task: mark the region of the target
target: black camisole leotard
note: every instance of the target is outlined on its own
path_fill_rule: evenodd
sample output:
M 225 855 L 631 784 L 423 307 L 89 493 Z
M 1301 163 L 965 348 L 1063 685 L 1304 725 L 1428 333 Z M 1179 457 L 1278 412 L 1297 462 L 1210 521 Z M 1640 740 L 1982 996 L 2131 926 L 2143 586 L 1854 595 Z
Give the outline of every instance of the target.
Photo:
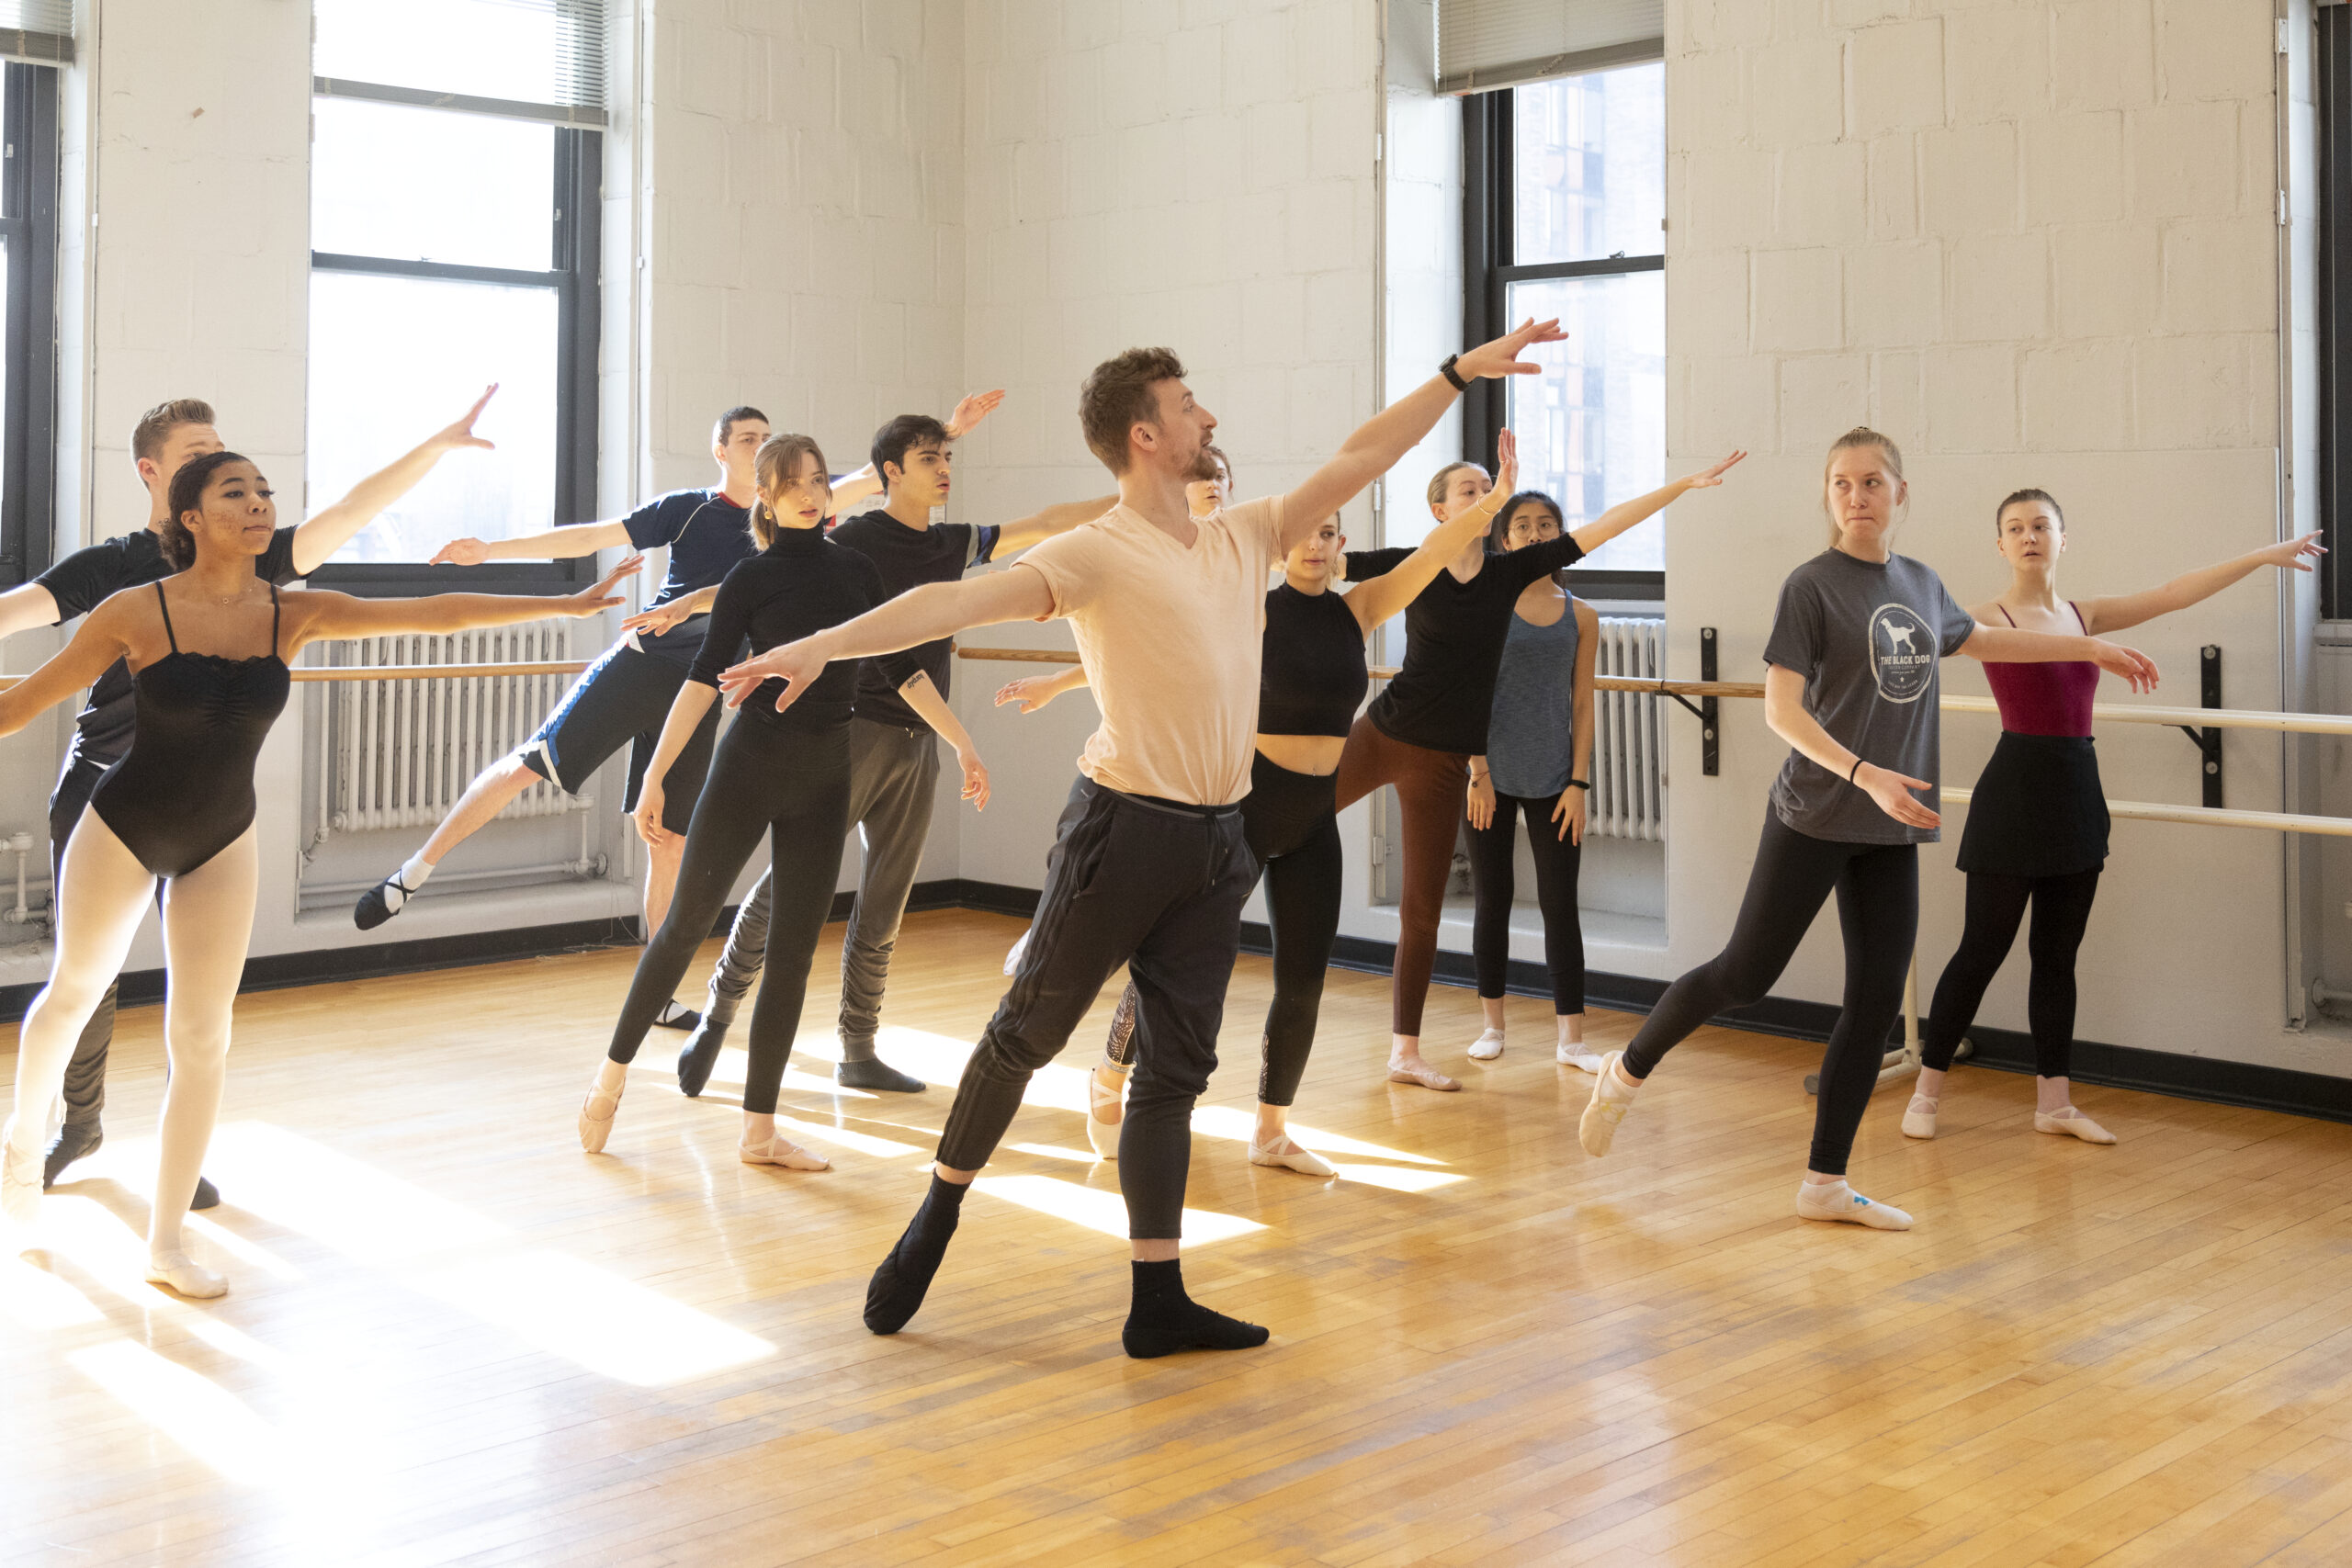
M 1304 594 L 1284 581 L 1267 593 L 1262 643 L 1261 695 L 1256 728 L 1259 733 L 1345 738 L 1369 687 L 1364 633 L 1342 593 L 1329 589 L 1318 594 Z
M 167 878 L 192 873 L 235 841 L 255 818 L 254 770 L 262 743 L 288 700 L 291 674 L 277 650 L 280 608 L 277 587 L 272 584 L 273 625 L 269 653 L 241 659 L 178 650 L 161 581 L 154 586 L 172 651 L 135 675 L 136 726 L 131 749 L 101 777 L 89 806 L 152 874 Z

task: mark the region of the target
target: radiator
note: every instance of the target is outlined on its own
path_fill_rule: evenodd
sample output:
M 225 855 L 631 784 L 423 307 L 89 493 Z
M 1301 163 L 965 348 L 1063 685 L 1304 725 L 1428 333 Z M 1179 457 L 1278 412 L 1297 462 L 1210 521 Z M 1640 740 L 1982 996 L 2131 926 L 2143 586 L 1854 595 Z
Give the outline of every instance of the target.
M 319 728 L 319 818 L 313 842 L 338 832 L 425 828 L 437 823 L 481 770 L 514 750 L 536 729 L 574 677 L 558 674 L 325 682 L 326 722 Z M 334 667 L 542 661 L 573 660 L 573 623 L 568 619 L 442 635 L 411 635 L 333 642 L 320 662 Z M 536 783 L 501 812 L 502 819 L 552 817 L 590 808 L 593 798 L 567 795 L 552 783 Z
M 1589 835 L 1657 842 L 1665 837 L 1663 697 L 1601 690 L 1595 694 L 1595 731 L 1592 773 L 1593 794 L 1587 809 Z M 1596 675 L 1657 680 L 1665 674 L 1664 622 L 1657 617 L 1600 617 Z

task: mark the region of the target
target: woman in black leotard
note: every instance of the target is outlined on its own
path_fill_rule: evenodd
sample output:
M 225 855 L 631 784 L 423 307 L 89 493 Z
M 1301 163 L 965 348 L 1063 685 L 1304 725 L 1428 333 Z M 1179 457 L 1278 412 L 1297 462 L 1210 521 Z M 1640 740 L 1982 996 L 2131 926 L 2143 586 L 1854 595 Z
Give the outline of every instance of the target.
M 1311 1049 L 1340 911 L 1343 858 L 1334 804 L 1334 778 L 1351 723 L 1370 686 L 1364 645 L 1373 629 L 1403 609 L 1465 547 L 1485 533 L 1516 474 L 1515 444 L 1505 432 L 1501 461 L 1507 482 L 1487 502 L 1463 510 L 1382 576 L 1342 592 L 1332 585 L 1345 541 L 1334 516 L 1286 557 L 1284 581 L 1265 598 L 1260 705 L 1250 794 L 1241 802 L 1245 836 L 1262 870 L 1273 949 L 1274 995 L 1265 1025 L 1257 1123 L 1250 1146 L 1250 1162 L 1328 1178 L 1335 1168 L 1288 1135 L 1285 1120 Z M 1089 1142 L 1102 1158 L 1116 1158 L 1123 1084 L 1132 1061 L 1136 998 L 1132 982 L 1119 1005 L 1104 1055 L 1091 1077 Z M 1006 685 L 997 702 L 1020 702 L 1025 713 L 1085 682 L 1082 669 L 1063 675 Z M 1223 504 L 1231 479 L 1222 453 L 1215 453 L 1225 477 L 1203 511 Z
M 1714 486 L 1745 452 L 1736 452 L 1713 468 L 1611 508 L 1595 520 L 1556 538 L 1508 555 L 1488 551 L 1484 540 L 1472 540 L 1442 575 L 1414 598 L 1407 613 L 1407 645 L 1400 671 L 1350 733 L 1337 782 L 1340 809 L 1385 784 L 1396 786 L 1402 818 L 1398 932 L 1394 965 L 1390 1080 L 1450 1092 L 1461 1085 L 1426 1062 L 1420 1048 L 1422 1010 L 1433 966 L 1445 884 L 1475 780 L 1471 759 L 1484 755 L 1496 677 L 1514 609 L 1523 589 L 1639 523 L 1692 489 Z M 1440 470 L 1428 490 L 1431 513 L 1442 521 L 1480 502 L 1493 489 L 1483 468 L 1462 462 Z M 1392 569 L 1401 552 L 1387 550 L 1349 555 L 1348 577 L 1365 578 Z
M 225 451 L 193 458 L 174 478 L 162 546 L 177 575 L 110 596 L 86 617 L 67 648 L 0 697 L 0 735 L 11 734 L 123 659 L 134 669 L 138 724 L 132 749 L 100 783 L 64 851 L 57 892 L 56 953 L 50 980 L 27 1014 L 19 1040 L 15 1114 L 0 1134 L 0 1212 L 22 1228 L 39 1219 L 43 1126 L 77 1036 L 123 961 L 160 879 L 168 986 L 164 1031 L 171 1071 L 160 1126 L 158 1171 L 150 1219 L 148 1279 L 190 1296 L 220 1295 L 227 1282 L 184 1253 L 180 1231 L 220 1100 L 232 1003 L 250 938 L 257 874 L 254 763 L 288 698 L 289 656 L 309 641 L 510 624 L 557 615 L 588 615 L 619 603 L 612 585 L 638 566 L 634 558 L 593 588 L 563 599 L 454 593 L 418 599 L 361 600 L 333 592 L 283 592 L 254 576 L 254 558 L 270 544 L 277 517 L 269 488 L 249 459 Z
M 797 1032 L 814 953 L 830 911 L 850 822 L 850 720 L 862 660 L 833 663 L 786 709 L 776 708 L 783 683 L 769 681 L 726 730 L 692 816 L 671 908 L 643 954 L 577 1124 L 582 1148 L 601 1153 L 611 1131 L 631 1062 L 717 919 L 740 873 L 764 836 L 772 846 L 765 960 L 751 1023 L 740 1157 L 744 1163 L 822 1171 L 829 1162 L 776 1134 L 774 1112 Z M 731 569 L 717 592 L 705 640 L 669 713 L 633 815 L 649 844 L 666 839 L 662 779 L 718 697 L 719 674 L 744 657 L 744 642 L 756 654 L 854 619 L 889 597 L 874 560 L 821 532 L 831 496 L 822 453 L 808 435 L 778 434 L 763 442 L 753 459 L 757 491 L 749 522 L 761 553 Z M 911 649 L 876 660 L 895 690 L 922 671 Z M 697 1094 L 713 1064 L 705 1058 L 688 1091 Z

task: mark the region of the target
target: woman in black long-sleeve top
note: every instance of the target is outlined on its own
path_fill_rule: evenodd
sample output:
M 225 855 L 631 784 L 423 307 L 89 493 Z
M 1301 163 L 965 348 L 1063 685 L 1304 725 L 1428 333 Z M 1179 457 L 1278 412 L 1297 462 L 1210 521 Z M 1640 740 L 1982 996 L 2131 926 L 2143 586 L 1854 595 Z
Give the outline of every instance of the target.
M 763 979 L 751 1021 L 741 1157 L 746 1162 L 822 1171 L 829 1162 L 775 1135 L 774 1116 L 780 1082 L 797 1033 L 811 964 L 833 895 L 848 826 L 850 778 L 848 728 L 859 665 L 854 660 L 830 667 L 789 709 L 776 711 L 777 682 L 746 703 L 719 744 L 689 827 L 677 887 L 668 915 L 641 957 L 604 1062 L 578 1118 L 582 1148 L 602 1151 L 638 1047 L 711 931 L 732 885 L 764 834 L 773 841 L 772 905 Z M 718 675 L 740 658 L 746 639 L 756 653 L 847 621 L 888 598 L 878 571 L 866 556 L 826 538 L 820 529 L 830 494 L 824 458 L 812 438 L 788 434 L 770 437 L 754 459 L 759 498 L 749 517 L 762 553 L 732 569 L 718 591 L 703 647 L 669 715 L 634 814 L 639 832 L 651 843 L 662 833 L 661 779 L 718 695 Z M 910 670 L 890 671 L 895 686 L 912 677 Z

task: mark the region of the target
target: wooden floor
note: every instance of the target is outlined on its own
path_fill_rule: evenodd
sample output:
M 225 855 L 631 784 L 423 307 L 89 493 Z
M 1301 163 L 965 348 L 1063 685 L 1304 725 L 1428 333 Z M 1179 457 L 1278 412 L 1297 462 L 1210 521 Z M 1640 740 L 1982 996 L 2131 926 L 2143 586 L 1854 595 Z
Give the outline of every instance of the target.
M 901 1337 L 872 1338 L 857 1317 L 865 1280 L 916 1201 L 948 1097 L 833 1097 L 816 1032 L 786 1107 L 836 1168 L 810 1177 L 738 1165 L 729 1059 L 709 1100 L 677 1096 L 662 1032 L 636 1072 L 605 1157 L 577 1150 L 572 1115 L 635 959 L 609 952 L 248 997 L 211 1169 L 228 1201 L 198 1228 L 234 1293 L 193 1304 L 137 1282 L 159 1064 L 157 1010 L 125 1013 L 111 1089 L 111 1142 L 50 1200 L 51 1250 L 0 1261 L 0 1562 L 51 1564 L 2342 1564 L 2352 1560 L 2352 1128 L 2095 1089 L 2082 1101 L 2124 1140 L 2104 1150 L 2032 1134 L 2030 1081 L 1981 1071 L 1961 1079 L 1939 1142 L 1906 1144 L 1894 1092 L 1874 1106 L 1853 1167 L 1860 1187 L 1920 1216 L 1908 1235 L 1806 1224 L 1790 1212 L 1812 1112 L 1801 1083 L 1814 1047 L 1713 1030 L 1680 1050 L 1600 1163 L 1573 1135 L 1589 1079 L 1551 1063 L 1543 1006 L 1514 999 L 1512 1054 L 1487 1068 L 1463 1063 L 1476 1005 L 1464 990 L 1432 996 L 1430 1054 L 1468 1079 L 1453 1097 L 1385 1085 L 1385 981 L 1336 973 L 1296 1121 L 1344 1169 L 1331 1183 L 1245 1164 L 1268 966 L 1246 958 L 1234 982 L 1223 1070 L 1198 1120 L 1185 1269 L 1195 1294 L 1274 1329 L 1264 1351 L 1136 1364 L 1119 1352 L 1126 1269 L 1115 1168 L 1090 1161 L 1078 1109 L 1096 1023 L 1045 1075 L 975 1198 L 927 1309 Z M 910 919 L 890 998 L 887 1056 L 943 1081 L 994 1006 L 1015 920 L 952 911 Z M 1634 1021 L 1600 1014 L 1594 1037 L 1620 1043 Z

